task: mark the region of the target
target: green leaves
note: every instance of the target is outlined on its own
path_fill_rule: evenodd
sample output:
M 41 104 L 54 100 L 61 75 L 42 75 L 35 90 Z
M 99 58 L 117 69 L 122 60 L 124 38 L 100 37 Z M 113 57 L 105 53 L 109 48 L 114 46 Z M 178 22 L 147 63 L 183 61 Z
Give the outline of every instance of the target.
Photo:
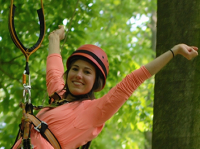
M 128 74 L 132 71 L 136 69 L 150 61 L 154 55 L 151 45 L 151 30 L 148 26 L 149 22 L 144 22 L 139 27 L 137 21 L 143 15 L 150 16 L 151 12 L 156 9 L 155 1 L 141 0 L 143 1 L 131 0 L 122 1 L 118 0 L 102 0 L 98 1 L 88 0 L 80 0 L 76 9 L 76 1 L 69 0 L 61 1 L 44 0 L 44 8 L 46 27 L 46 31 L 45 38 L 40 48 L 30 56 L 29 64 L 31 77 L 32 94 L 31 98 L 34 105 L 47 104 L 48 100 L 45 77 L 46 71 L 46 59 L 48 51 L 48 37 L 49 33 L 57 28 L 59 24 L 65 24 L 68 34 L 66 42 L 61 42 L 63 62 L 65 67 L 67 57 L 78 47 L 83 44 L 95 44 L 102 47 L 107 53 L 110 65 L 110 71 L 108 77 L 106 87 L 100 92 L 95 95 L 99 97 L 105 94 Z M 10 148 L 14 142 L 18 129 L 18 125 L 21 120 L 21 110 L 18 105 L 23 99 L 22 75 L 25 67 L 25 59 L 21 51 L 13 43 L 9 34 L 8 27 L 8 18 L 10 1 L 0 0 L 1 5 L 0 10 L 0 70 L 1 74 L 0 81 L 0 147 Z M 131 149 L 143 148 L 145 141 L 143 133 L 147 130 L 151 130 L 153 113 L 151 105 L 153 98 L 153 79 L 150 79 L 140 86 L 133 94 L 130 98 L 114 116 L 107 122 L 103 131 L 96 139 L 92 141 L 92 149 L 109 148 L 122 149 L 120 148 Z M 28 47 L 32 46 L 38 40 L 39 28 L 38 19 L 36 10 L 41 8 L 40 1 L 32 0 L 34 1 L 16 1 L 13 3 L 17 6 L 15 17 L 15 25 L 18 36 L 24 45 Z M 73 20 L 71 20 L 74 10 L 76 10 Z M 133 21 L 130 23 L 131 17 Z

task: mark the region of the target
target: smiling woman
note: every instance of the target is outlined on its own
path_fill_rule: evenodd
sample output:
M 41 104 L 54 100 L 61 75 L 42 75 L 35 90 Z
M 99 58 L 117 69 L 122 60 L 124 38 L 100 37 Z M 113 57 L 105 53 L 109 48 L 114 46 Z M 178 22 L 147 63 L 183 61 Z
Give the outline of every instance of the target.
M 69 90 L 72 95 L 83 95 L 89 93 L 92 89 L 93 85 L 95 81 L 96 75 L 96 71 L 94 66 L 90 63 L 86 61 L 80 59 L 80 60 L 75 61 L 70 67 L 67 79 L 68 88 Z M 72 99 L 75 97 L 71 96 Z
M 109 65 L 106 53 L 98 46 L 87 44 L 80 47 L 67 59 L 67 70 L 64 74 L 64 69 L 61 55 L 60 54 L 60 40 L 64 39 L 64 27 L 60 25 L 58 29 L 49 34 L 49 54 L 47 58 L 46 78 L 47 84 L 47 90 L 50 97 L 50 105 L 56 104 L 56 106 L 42 109 L 37 115 L 38 119 L 42 120 L 41 125 L 48 124 L 48 127 L 57 139 L 51 140 L 46 139 L 42 133 L 37 131 L 37 128 L 31 128 L 31 142 L 34 148 L 44 148 L 53 149 L 52 143 L 57 142 L 60 146 L 60 148 L 67 149 L 75 149 L 82 146 L 82 149 L 88 149 L 91 141 L 100 134 L 107 120 L 111 118 L 142 83 L 156 73 L 162 68 L 175 56 L 179 54 L 190 60 L 198 55 L 198 48 L 193 46 L 189 46 L 182 44 L 177 45 L 152 61 L 127 75 L 124 79 L 111 89 L 103 96 L 95 100 L 94 93 L 104 88 L 109 71 Z M 21 139 L 15 144 L 14 149 L 18 147 L 21 142 Z

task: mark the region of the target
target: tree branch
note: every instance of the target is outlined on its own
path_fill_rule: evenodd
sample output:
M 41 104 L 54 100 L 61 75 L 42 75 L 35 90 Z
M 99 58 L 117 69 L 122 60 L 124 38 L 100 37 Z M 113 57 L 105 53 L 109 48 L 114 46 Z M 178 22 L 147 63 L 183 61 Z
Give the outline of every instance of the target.
M 8 61 L 1 61 L 2 64 L 10 64 L 11 63 L 16 59 L 24 55 L 22 54 L 20 55 L 15 57 Z
M 78 7 L 79 0 L 77 0 L 77 2 L 72 16 L 70 22 L 70 26 L 69 24 L 68 30 L 65 36 L 63 44 L 61 48 L 63 51 L 64 43 L 66 42 L 69 31 L 71 28 L 72 21 L 76 11 L 77 5 Z
M 5 71 L 1 68 L 3 67 L 0 67 L 0 71 L 6 75 L 7 77 L 8 75 L 8 79 L 9 78 L 16 81 L 21 84 L 22 82 L 19 81 L 19 79 L 15 78 L 8 73 L 6 72 L 8 71 Z

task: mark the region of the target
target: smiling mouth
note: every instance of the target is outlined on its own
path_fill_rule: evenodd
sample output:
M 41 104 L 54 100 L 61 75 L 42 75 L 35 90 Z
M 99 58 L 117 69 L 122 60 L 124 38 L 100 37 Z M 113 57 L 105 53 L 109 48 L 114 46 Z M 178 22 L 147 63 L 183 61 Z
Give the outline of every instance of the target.
M 83 83 L 79 82 L 73 81 L 73 84 L 76 85 L 83 85 Z

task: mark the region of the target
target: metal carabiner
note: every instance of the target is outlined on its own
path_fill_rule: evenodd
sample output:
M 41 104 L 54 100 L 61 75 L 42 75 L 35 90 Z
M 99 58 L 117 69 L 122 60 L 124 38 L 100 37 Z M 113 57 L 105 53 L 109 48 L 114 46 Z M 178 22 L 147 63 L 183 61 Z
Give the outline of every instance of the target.
M 23 92 L 23 97 L 25 101 L 26 104 L 26 102 L 29 104 L 31 104 L 31 86 L 29 85 L 23 84 L 24 87 Z M 27 93 L 28 95 L 28 102 L 27 101 L 26 96 L 27 98 Z

